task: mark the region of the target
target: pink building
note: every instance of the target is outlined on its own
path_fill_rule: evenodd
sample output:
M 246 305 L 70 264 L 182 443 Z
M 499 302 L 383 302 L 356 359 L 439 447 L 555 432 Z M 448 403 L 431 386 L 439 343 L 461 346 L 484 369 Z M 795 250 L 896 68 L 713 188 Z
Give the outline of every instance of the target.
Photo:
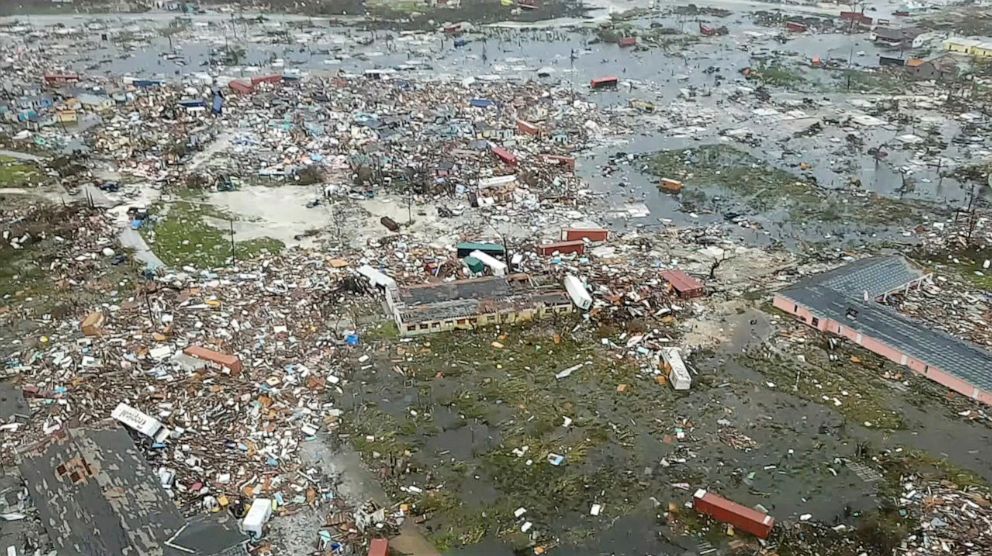
M 970 398 L 992 405 L 992 353 L 976 345 L 930 328 L 879 303 L 892 293 L 918 286 L 932 277 L 900 256 L 884 256 L 864 259 L 804 280 L 774 296 L 774 305 L 819 330 L 843 337 Z

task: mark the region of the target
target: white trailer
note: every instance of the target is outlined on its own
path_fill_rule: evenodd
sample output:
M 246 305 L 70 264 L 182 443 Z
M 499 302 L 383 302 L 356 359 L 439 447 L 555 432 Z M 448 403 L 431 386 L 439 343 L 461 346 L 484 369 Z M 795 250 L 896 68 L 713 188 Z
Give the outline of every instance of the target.
M 154 440 L 156 443 L 162 443 L 172 432 L 156 419 L 124 403 L 119 403 L 110 415 L 118 421 Z
M 593 300 L 580 279 L 572 275 L 566 275 L 564 281 L 564 285 L 567 292 L 575 305 L 582 310 L 587 310 L 591 307 Z
M 506 275 L 507 265 L 503 262 L 479 250 L 476 250 L 471 252 L 469 256 L 476 258 L 486 266 L 492 269 L 494 276 L 502 276 Z
M 270 518 L 272 513 L 272 503 L 271 499 L 263 498 L 258 498 L 253 501 L 248 512 L 245 516 L 242 523 L 242 529 L 256 540 L 262 538 L 264 526 Z
M 368 279 L 372 284 L 374 286 L 384 289 L 395 289 L 397 285 L 394 279 L 368 265 L 363 265 L 357 269 L 358 273 Z
M 669 380 L 675 390 L 689 390 L 691 386 L 691 376 L 682 359 L 679 348 L 671 347 L 662 347 L 661 354 L 663 359 L 669 369 Z

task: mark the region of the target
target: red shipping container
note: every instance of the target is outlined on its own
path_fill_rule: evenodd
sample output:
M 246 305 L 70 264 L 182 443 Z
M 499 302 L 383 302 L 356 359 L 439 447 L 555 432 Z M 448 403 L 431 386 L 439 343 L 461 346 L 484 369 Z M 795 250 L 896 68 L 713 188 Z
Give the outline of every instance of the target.
M 191 346 L 184 349 L 184 353 L 189 356 L 206 361 L 216 367 L 225 368 L 235 375 L 239 374 L 242 370 L 242 364 L 239 358 L 235 355 L 226 354 L 207 349 L 199 346 Z
M 574 157 L 555 155 L 543 155 L 544 161 L 550 164 L 555 164 L 566 167 L 570 171 L 574 172 L 576 161 Z
M 562 229 L 562 239 L 568 241 L 582 240 L 587 239 L 594 242 L 607 241 L 609 237 L 609 231 L 605 229 Z
M 368 556 L 387 556 L 388 552 L 388 542 L 386 539 L 378 538 L 372 540 L 369 549 Z
M 252 85 L 256 85 L 260 83 L 270 83 L 274 84 L 282 82 L 282 75 L 269 75 L 267 76 L 258 76 L 251 78 Z
M 518 132 L 525 135 L 535 135 L 533 136 L 541 135 L 542 131 L 540 128 L 526 121 L 518 119 L 516 122 Z
M 636 37 L 623 37 L 619 39 L 618 43 L 621 48 L 634 46 L 638 43 Z
M 674 290 L 676 291 L 680 298 L 686 299 L 698 297 L 705 295 L 705 287 L 700 281 L 679 270 L 665 270 L 661 272 L 662 278 L 671 285 Z
M 767 538 L 771 533 L 774 523 L 774 518 L 769 515 L 733 502 L 699 488 L 695 493 L 693 503 L 695 510 L 711 517 L 721 522 L 731 524 L 737 529 L 754 535 L 763 539 Z
M 594 79 L 590 82 L 591 88 L 595 89 L 613 86 L 617 85 L 619 81 L 619 78 L 614 76 L 603 77 Z
M 229 83 L 229 87 L 234 91 L 241 94 L 247 94 L 252 92 L 253 88 L 250 82 L 239 80 L 234 80 Z
M 492 146 L 492 151 L 494 155 L 505 163 L 512 166 L 517 166 L 517 157 L 512 153 L 506 149 L 500 147 Z
M 790 22 L 792 21 L 786 23 L 786 30 L 790 32 L 803 32 L 807 31 L 807 26 L 801 23 L 797 22 Z
M 581 240 L 573 240 L 541 245 L 538 246 L 538 253 L 543 256 L 549 256 L 557 252 L 561 254 L 576 253 L 583 254 L 585 250 L 585 243 Z

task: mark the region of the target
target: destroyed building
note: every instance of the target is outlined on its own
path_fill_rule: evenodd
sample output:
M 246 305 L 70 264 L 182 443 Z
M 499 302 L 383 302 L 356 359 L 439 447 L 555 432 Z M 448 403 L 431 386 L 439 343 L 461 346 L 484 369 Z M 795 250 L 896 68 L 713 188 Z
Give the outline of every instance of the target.
M 219 521 L 203 514 L 187 521 L 167 494 L 158 475 L 147 464 L 144 456 L 124 429 L 111 421 L 87 428 L 68 430 L 25 449 L 20 455 L 19 468 L 43 524 L 58 554 L 87 556 L 131 554 L 153 556 L 201 555 L 206 556 L 234 556 L 247 554 L 245 547 L 246 538 L 231 521 Z
M 795 316 L 807 324 L 821 331 L 842 336 L 865 348 L 966 396 L 992 405 L 992 354 L 975 345 L 930 328 L 879 303 L 891 294 L 917 286 L 930 279 L 931 275 L 921 271 L 902 256 L 882 256 L 863 259 L 831 271 L 810 277 L 775 295 L 774 306 Z
M 494 324 L 505 324 L 527 321 L 553 314 L 568 313 L 574 311 L 574 306 L 566 291 L 560 286 L 536 286 L 529 275 L 523 274 L 514 274 L 507 276 L 496 276 L 391 289 L 386 290 L 387 304 L 401 335 L 412 336 L 459 329 L 467 329 Z

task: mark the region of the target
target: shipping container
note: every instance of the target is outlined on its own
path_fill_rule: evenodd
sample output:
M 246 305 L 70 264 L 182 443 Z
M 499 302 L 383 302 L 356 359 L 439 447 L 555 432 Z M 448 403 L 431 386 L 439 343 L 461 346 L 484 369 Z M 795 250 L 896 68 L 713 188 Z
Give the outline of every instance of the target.
M 561 239 L 565 241 L 588 240 L 592 242 L 601 242 L 609 240 L 609 230 L 592 228 L 572 228 L 570 229 L 563 229 L 561 235 Z
M 576 163 L 575 157 L 556 155 L 547 155 L 542 155 L 543 160 L 547 163 L 552 164 L 556 164 L 560 166 L 564 166 L 567 170 L 574 172 Z
M 111 413 L 111 417 L 125 425 L 141 433 L 159 443 L 164 442 L 171 433 L 161 422 L 137 409 L 130 406 L 124 403 L 119 403 Z
M 695 510 L 711 517 L 718 521 L 732 525 L 738 530 L 750 533 L 765 540 L 770 534 L 774 524 L 774 518 L 769 515 L 733 502 L 700 488 L 694 495 L 693 504 Z
M 525 135 L 529 135 L 536 136 L 541 135 L 542 131 L 539 127 L 531 123 L 524 120 L 518 119 L 516 123 L 518 133 Z
M 256 540 L 262 537 L 264 527 L 270 518 L 272 513 L 272 500 L 264 498 L 259 498 L 253 501 L 249 509 L 242 522 L 242 529 Z
M 221 370 L 225 370 L 236 376 L 239 375 L 243 368 L 240 359 L 235 355 L 227 354 L 215 351 L 199 346 L 189 346 L 183 350 L 183 353 L 191 357 L 204 361 L 206 365 Z
M 493 146 L 491 150 L 495 156 L 505 163 L 512 166 L 516 166 L 518 162 L 517 157 L 511 152 L 504 148 L 496 146 Z
M 549 256 L 555 253 L 564 254 L 574 253 L 581 254 L 585 253 L 585 243 L 581 240 L 575 241 L 565 241 L 540 245 L 537 248 L 539 254 L 545 256 Z
M 486 266 L 493 270 L 493 276 L 502 276 L 506 275 L 507 267 L 506 263 L 489 255 L 481 251 L 477 250 L 470 253 L 470 257 L 474 257 Z
M 462 259 L 463 262 L 469 270 L 473 273 L 477 274 L 481 273 L 485 270 L 485 266 L 477 257 L 469 256 Z
M 397 285 L 394 279 L 368 265 L 363 265 L 357 269 L 358 274 L 362 275 L 372 283 L 372 285 L 382 289 L 395 289 Z
M 680 270 L 665 270 L 661 272 L 662 278 L 667 282 L 680 298 L 687 299 L 698 297 L 705 295 L 705 286 L 698 280 L 692 277 Z
M 659 184 L 659 188 L 666 192 L 670 193 L 677 194 L 681 192 L 684 186 L 682 182 L 677 180 L 666 178 L 662 178 Z
M 791 22 L 787 22 L 785 26 L 787 31 L 792 32 L 806 32 L 808 27 L 804 24 L 797 22 L 789 21 Z
M 457 257 L 462 258 L 467 257 L 474 251 L 478 250 L 492 256 L 501 256 L 504 254 L 505 250 L 502 245 L 495 243 L 486 243 L 464 242 L 456 245 Z
M 618 45 L 622 48 L 631 47 L 636 46 L 637 42 L 636 37 L 621 37 L 618 42 Z
M 575 305 L 582 310 L 589 310 L 593 301 L 590 295 L 580 279 L 572 275 L 566 275 L 564 281 L 564 285 L 567 292 Z
M 243 80 L 232 80 L 229 84 L 230 89 L 237 93 L 242 94 L 247 94 L 253 92 L 253 87 L 251 83 Z
M 691 377 L 681 357 L 680 348 L 670 347 L 662 347 L 661 352 L 662 358 L 667 368 L 669 381 L 675 390 L 689 390 L 691 386 Z
M 617 86 L 620 78 L 613 76 L 608 76 L 591 80 L 590 85 L 592 89 L 597 89 Z
M 368 556 L 387 556 L 388 552 L 388 543 L 387 539 L 379 538 L 371 540 Z

